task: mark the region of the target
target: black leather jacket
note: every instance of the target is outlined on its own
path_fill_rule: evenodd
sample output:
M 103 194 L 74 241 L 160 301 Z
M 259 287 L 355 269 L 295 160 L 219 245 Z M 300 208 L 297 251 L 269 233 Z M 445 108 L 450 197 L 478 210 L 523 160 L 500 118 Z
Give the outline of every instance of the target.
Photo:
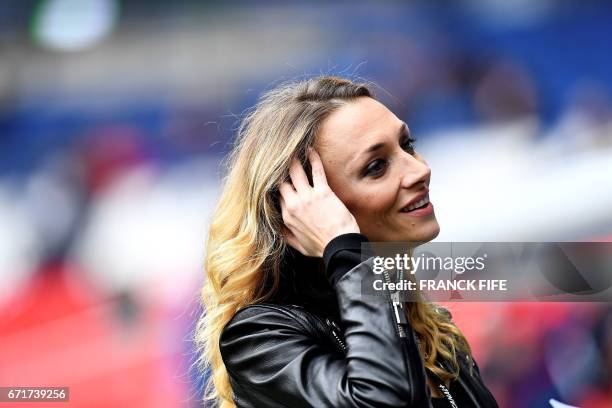
M 292 249 L 287 255 L 281 278 L 281 286 L 273 299 L 265 303 L 252 305 L 241 309 L 225 327 L 220 338 L 221 353 L 228 372 L 236 406 L 244 407 L 431 407 L 430 396 L 423 362 L 419 354 L 415 333 L 409 324 L 397 324 L 390 296 L 361 296 L 362 280 L 373 278 L 370 268 L 371 258 L 362 263 L 360 252 L 362 242 L 368 242 L 364 235 L 352 233 L 337 236 L 326 247 L 322 259 L 307 257 Z M 476 363 L 462 356 L 459 360 L 461 369 L 459 383 L 470 401 L 470 407 L 497 407 L 495 400 L 481 380 Z M 473 375 L 469 375 L 468 364 L 474 365 Z

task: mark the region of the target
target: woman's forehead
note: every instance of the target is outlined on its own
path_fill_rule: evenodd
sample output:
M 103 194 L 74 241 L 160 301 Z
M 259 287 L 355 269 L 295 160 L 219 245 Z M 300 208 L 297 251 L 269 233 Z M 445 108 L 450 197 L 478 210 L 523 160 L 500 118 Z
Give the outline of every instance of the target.
M 348 103 L 332 113 L 324 120 L 320 129 L 315 147 L 323 153 L 331 153 L 347 158 L 351 158 L 373 144 L 388 141 L 385 139 L 395 138 L 399 127 L 402 123 L 392 112 L 379 102 L 371 98 L 364 97 Z

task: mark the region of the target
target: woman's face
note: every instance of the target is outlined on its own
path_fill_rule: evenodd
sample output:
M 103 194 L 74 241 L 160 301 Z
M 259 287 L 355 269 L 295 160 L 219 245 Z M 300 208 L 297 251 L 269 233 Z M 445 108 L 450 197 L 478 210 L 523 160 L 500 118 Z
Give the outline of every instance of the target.
M 321 157 L 330 187 L 356 219 L 362 233 L 372 241 L 401 241 L 426 242 L 436 237 L 440 230 L 428 195 L 431 171 L 424 159 L 414 151 L 408 127 L 380 102 L 368 97 L 360 97 L 336 110 L 322 123 L 315 147 Z M 412 210 L 406 212 L 406 206 Z

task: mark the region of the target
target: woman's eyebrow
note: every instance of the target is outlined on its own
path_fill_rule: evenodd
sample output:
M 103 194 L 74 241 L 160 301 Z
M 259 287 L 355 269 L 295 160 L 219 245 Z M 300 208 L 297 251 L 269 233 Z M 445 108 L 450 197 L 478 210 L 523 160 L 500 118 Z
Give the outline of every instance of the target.
M 380 142 L 372 145 L 356 156 L 358 157 L 369 154 L 378 150 L 386 145 L 386 143 L 382 142 Z M 402 124 L 399 129 L 397 135 L 398 133 L 398 138 L 402 136 L 404 134 L 409 132 L 408 128 L 405 122 L 402 122 Z

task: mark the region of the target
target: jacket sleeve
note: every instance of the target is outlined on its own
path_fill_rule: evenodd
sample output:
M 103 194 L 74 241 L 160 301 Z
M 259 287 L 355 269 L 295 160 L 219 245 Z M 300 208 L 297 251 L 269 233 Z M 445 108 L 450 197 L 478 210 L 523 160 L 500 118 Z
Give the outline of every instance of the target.
M 248 307 L 239 312 L 223 331 L 220 342 L 221 353 L 233 387 L 240 387 L 243 395 L 248 395 L 252 406 L 267 407 L 429 407 L 430 403 L 424 370 L 412 328 L 408 325 L 407 336 L 402 338 L 398 334 L 394 313 L 388 293 L 366 296 L 361 294 L 362 281 L 373 280 L 371 268 L 372 257 L 362 263 L 360 253 L 361 243 L 367 243 L 367 238 L 361 234 L 351 233 L 337 236 L 326 247 L 323 255 L 327 275 L 336 291 L 347 350 L 346 355 L 334 353 L 309 334 L 307 329 L 290 314 L 261 305 Z

